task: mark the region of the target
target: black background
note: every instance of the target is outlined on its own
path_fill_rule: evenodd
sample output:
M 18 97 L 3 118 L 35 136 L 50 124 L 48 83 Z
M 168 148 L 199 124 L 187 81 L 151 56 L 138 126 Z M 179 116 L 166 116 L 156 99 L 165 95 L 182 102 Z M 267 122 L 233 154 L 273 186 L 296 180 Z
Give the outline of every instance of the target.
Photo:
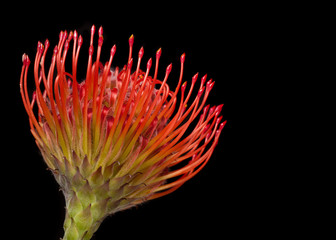
M 248 156 L 249 148 L 245 148 L 246 138 L 242 134 L 237 115 L 247 121 L 253 118 L 241 108 L 242 103 L 252 104 L 245 94 L 251 83 L 253 73 L 261 54 L 260 47 L 265 40 L 264 31 L 268 31 L 269 26 L 265 27 L 260 25 L 265 19 L 261 19 L 257 6 L 227 4 L 199 3 L 185 6 L 181 3 L 172 3 L 144 5 L 130 3 L 122 4 L 97 2 L 82 3 L 75 6 L 63 5 L 58 2 L 33 6 L 27 3 L 20 5 L 8 19 L 4 19 L 2 47 L 8 64 L 2 66 L 8 74 L 2 81 L 9 93 L 5 99 L 6 129 L 5 128 L 6 150 L 11 153 L 3 168 L 9 174 L 4 181 L 6 196 L 4 206 L 11 210 L 6 222 L 14 240 L 23 238 L 59 240 L 63 233 L 62 227 L 65 213 L 63 196 L 43 161 L 29 130 L 28 118 L 24 109 L 19 92 L 19 80 L 21 68 L 21 55 L 26 52 L 34 60 L 37 43 L 48 38 L 52 48 L 58 41 L 58 35 L 61 30 L 77 30 L 84 36 L 84 45 L 81 51 L 82 67 L 86 68 L 85 58 L 91 25 L 95 24 L 97 28 L 102 25 L 104 29 L 103 61 L 107 61 L 112 44 L 118 44 L 114 65 L 123 66 L 128 55 L 128 38 L 133 33 L 135 37 L 134 48 L 136 52 L 143 46 L 145 50 L 144 61 L 151 57 L 155 58 L 155 53 L 158 48 L 162 47 L 161 66 L 161 79 L 168 64 L 173 62 L 173 71 L 168 81 L 173 85 L 177 82 L 180 55 L 185 52 L 186 58 L 184 80 L 191 82 L 191 77 L 198 71 L 202 77 L 205 73 L 216 82 L 208 101 L 212 105 L 224 104 L 222 115 L 228 122 L 222 133 L 217 147 L 209 163 L 199 174 L 174 193 L 159 199 L 148 202 L 136 208 L 115 214 L 105 220 L 95 235 L 93 239 L 135 239 L 139 238 L 156 239 L 163 237 L 177 239 L 198 237 L 203 235 L 210 239 L 238 239 L 243 236 L 261 236 L 264 232 L 265 224 L 272 225 L 268 220 L 268 213 L 263 206 L 267 204 L 267 197 L 260 196 L 258 168 Z M 274 206 L 270 206 L 269 212 L 274 211 Z M 34 81 L 31 74 L 30 81 Z

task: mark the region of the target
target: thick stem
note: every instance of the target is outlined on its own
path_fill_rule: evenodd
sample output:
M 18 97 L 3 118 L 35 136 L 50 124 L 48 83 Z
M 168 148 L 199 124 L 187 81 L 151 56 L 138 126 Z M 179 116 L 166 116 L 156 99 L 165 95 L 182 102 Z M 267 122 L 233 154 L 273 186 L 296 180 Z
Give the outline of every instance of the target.
M 103 220 L 105 215 L 100 204 L 88 198 L 83 201 L 83 199 L 78 198 L 76 193 L 74 193 L 69 196 L 66 196 L 66 215 L 64 223 L 64 236 L 62 240 L 90 240 L 94 234 L 97 230 Z

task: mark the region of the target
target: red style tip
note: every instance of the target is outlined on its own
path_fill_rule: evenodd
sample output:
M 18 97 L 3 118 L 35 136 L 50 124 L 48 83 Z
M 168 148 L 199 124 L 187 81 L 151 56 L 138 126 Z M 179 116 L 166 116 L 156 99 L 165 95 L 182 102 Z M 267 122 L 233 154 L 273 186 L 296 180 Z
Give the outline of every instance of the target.
M 37 49 L 38 53 L 42 53 L 44 48 L 43 44 L 40 42 L 38 42 L 38 44 Z
M 203 93 L 205 89 L 205 87 L 202 87 L 198 92 L 197 97 L 200 97 Z
M 170 73 L 172 69 L 172 64 L 173 63 L 169 64 L 166 70 L 166 74 L 170 74 Z
M 222 118 L 222 116 L 218 117 L 216 120 L 216 124 L 219 124 L 221 122 Z
M 143 57 L 144 53 L 144 49 L 142 46 L 141 49 L 139 51 L 138 57 L 141 58 Z
M 30 60 L 27 54 L 23 54 L 22 59 L 24 65 L 27 66 L 30 64 Z
M 94 35 L 95 31 L 95 25 L 92 25 L 91 30 L 91 35 Z
M 186 81 L 182 84 L 181 88 L 181 92 L 184 93 L 187 85 L 187 81 Z
M 45 48 L 48 49 L 50 45 L 50 43 L 48 39 L 46 39 L 45 42 Z
M 162 50 L 163 49 L 159 48 L 156 53 L 156 59 L 159 59 L 161 55 L 162 51 Z
M 227 122 L 227 120 L 226 120 L 220 124 L 219 129 L 221 131 L 223 129 Z
M 59 35 L 59 38 L 60 40 L 63 39 L 63 31 L 61 31 Z
M 53 54 L 56 55 L 57 55 L 58 51 L 58 47 L 56 45 L 53 51 Z
M 129 39 L 129 46 L 131 46 L 132 48 L 134 41 L 134 35 L 132 34 Z
M 215 110 L 215 106 L 211 107 L 209 111 L 209 115 L 212 115 L 213 114 Z
M 203 112 L 204 115 L 206 115 L 210 107 L 209 103 L 208 105 L 204 107 Z
M 196 84 L 195 83 L 198 78 L 198 74 L 200 73 L 196 73 L 192 78 L 192 84 Z
M 27 56 L 28 55 L 24 53 L 22 56 L 22 62 L 25 63 Z
M 152 65 L 152 58 L 150 58 L 147 63 L 147 69 L 150 69 Z
M 83 43 L 83 39 L 81 35 L 80 35 L 78 40 L 78 44 L 80 47 Z
M 74 40 L 77 40 L 78 36 L 78 34 L 76 30 L 74 32 Z
M 98 31 L 99 36 L 101 37 L 103 34 L 103 27 L 101 25 Z
M 202 77 L 201 82 L 201 86 L 203 86 L 206 80 L 207 76 L 207 74 L 206 74 Z
M 220 104 L 222 105 L 217 106 L 215 110 L 216 112 L 220 113 L 221 112 L 224 105 L 225 104 Z
M 110 53 L 113 57 L 115 55 L 116 49 L 116 45 L 113 45 L 112 49 L 111 47 L 111 53 Z
M 212 82 L 212 79 L 211 79 L 207 82 L 206 87 L 207 91 L 210 91 L 213 87 L 215 82 Z
M 183 53 L 180 58 L 181 63 L 184 63 L 185 61 L 185 53 Z
M 63 36 L 64 39 L 66 39 L 68 35 L 67 31 L 65 29 Z

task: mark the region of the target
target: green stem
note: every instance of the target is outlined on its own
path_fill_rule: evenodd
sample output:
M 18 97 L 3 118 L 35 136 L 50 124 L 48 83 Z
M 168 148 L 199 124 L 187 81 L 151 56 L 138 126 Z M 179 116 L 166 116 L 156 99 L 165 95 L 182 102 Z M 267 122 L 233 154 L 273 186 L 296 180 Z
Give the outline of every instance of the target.
M 66 215 L 64 223 L 64 236 L 62 240 L 90 240 L 94 234 L 97 230 L 105 216 L 104 212 L 100 210 L 101 208 L 97 202 L 84 201 L 79 199 L 75 193 L 70 196 L 66 197 L 67 201 L 66 206 Z M 84 200 L 90 200 L 89 198 Z

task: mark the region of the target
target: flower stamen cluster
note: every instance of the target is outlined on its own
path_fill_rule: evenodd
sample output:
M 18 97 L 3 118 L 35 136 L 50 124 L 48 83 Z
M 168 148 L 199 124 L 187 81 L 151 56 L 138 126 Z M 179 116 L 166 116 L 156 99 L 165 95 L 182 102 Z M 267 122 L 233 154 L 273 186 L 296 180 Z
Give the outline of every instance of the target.
M 34 75 L 36 90 L 31 98 L 28 93 L 27 81 L 30 58 L 24 53 L 20 84 L 20 90 L 24 106 L 29 117 L 30 128 L 33 135 L 46 163 L 60 185 L 65 195 L 68 207 L 66 229 L 75 228 L 79 237 L 96 230 L 81 230 L 77 223 L 82 217 L 87 219 L 90 212 L 91 222 L 100 221 L 109 214 L 131 207 L 144 201 L 157 198 L 173 192 L 198 173 L 207 163 L 213 152 L 225 123 L 220 115 L 223 105 L 211 107 L 205 103 L 215 82 L 204 75 L 197 84 L 198 72 L 193 77 L 188 90 L 186 81 L 182 83 L 185 58 L 185 53 L 180 56 L 180 73 L 176 90 L 171 90 L 167 82 L 172 69 L 172 64 L 167 66 L 163 80 L 158 79 L 159 62 L 162 50 L 158 50 L 155 57 L 154 76 L 149 75 L 153 64 L 152 57 L 147 62 L 145 71 L 140 70 L 145 48 L 140 48 L 134 70 L 133 50 L 134 36 L 129 37 L 129 55 L 127 64 L 121 69 L 111 67 L 116 51 L 115 45 L 111 48 L 109 60 L 103 65 L 100 61 L 103 42 L 103 27 L 98 29 L 98 46 L 95 55 L 94 46 L 95 27 L 92 26 L 88 60 L 85 80 L 80 82 L 77 75 L 79 53 L 84 39 L 76 32 L 61 31 L 58 44 L 54 48 L 50 66 L 46 72 L 45 61 L 50 44 L 48 40 L 43 44 L 39 41 L 34 62 Z M 65 65 L 68 55 L 72 55 L 70 72 L 66 72 Z M 68 210 L 77 205 L 76 211 Z

